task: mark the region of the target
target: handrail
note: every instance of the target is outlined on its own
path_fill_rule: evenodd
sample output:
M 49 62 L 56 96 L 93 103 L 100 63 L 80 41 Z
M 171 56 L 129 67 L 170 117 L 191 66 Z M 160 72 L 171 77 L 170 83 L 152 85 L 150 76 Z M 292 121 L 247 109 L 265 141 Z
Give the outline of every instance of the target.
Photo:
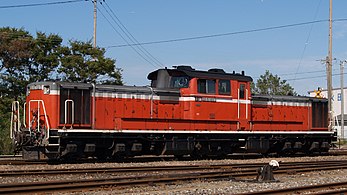
M 27 127 L 27 125 L 25 121 L 26 115 L 27 117 L 27 112 L 26 107 L 27 109 L 27 104 L 28 103 L 24 102 L 23 107 L 23 123 L 24 127 Z
M 29 103 L 28 110 L 30 113 L 31 103 L 33 102 L 37 102 L 38 114 L 37 112 L 38 118 L 38 127 L 37 127 L 39 131 L 40 125 L 39 126 L 40 115 L 40 102 L 42 105 L 44 113 L 45 121 L 47 128 L 47 133 L 46 131 L 45 136 L 47 140 L 49 139 L 49 135 L 50 127 L 46 111 L 44 101 L 42 100 L 30 100 Z M 29 113 L 28 118 L 29 129 L 28 127 L 30 134 L 31 135 L 32 133 L 31 129 L 31 125 L 30 118 L 31 120 L 31 115 Z
M 17 132 L 21 125 L 20 120 L 20 112 L 19 101 L 13 101 L 12 104 L 11 112 L 10 129 L 10 138 L 13 139 L 14 137 L 13 135 L 14 133 L 15 130 Z M 14 113 L 16 110 L 17 114 L 15 116 Z M 15 117 L 16 116 L 17 117 L 15 122 L 14 116 Z M 16 124 L 15 128 L 14 129 L 14 124 Z
M 152 87 L 148 86 L 147 87 L 151 90 L 150 103 L 150 117 L 152 120 L 153 116 L 153 102 L 154 92 Z
M 246 119 L 248 119 L 248 101 L 246 101 Z M 248 100 L 248 89 L 246 89 L 246 100 Z
M 238 90 L 237 95 L 238 93 L 237 102 L 237 106 L 238 110 L 237 108 L 238 112 L 238 119 L 240 119 L 240 90 L 238 87 Z
M 95 129 L 95 116 L 96 106 L 95 108 L 96 104 L 96 87 L 94 83 L 92 83 L 93 91 L 92 110 L 92 129 Z
M 26 101 L 23 105 L 23 123 L 24 127 L 27 127 L 25 120 L 26 116 L 26 103 L 27 105 Z
M 71 102 L 72 107 L 71 120 L 72 118 L 71 124 L 75 123 L 74 122 L 74 101 L 72 100 L 67 99 L 69 100 L 65 100 L 65 122 L 64 127 L 67 123 L 67 108 L 68 102 Z

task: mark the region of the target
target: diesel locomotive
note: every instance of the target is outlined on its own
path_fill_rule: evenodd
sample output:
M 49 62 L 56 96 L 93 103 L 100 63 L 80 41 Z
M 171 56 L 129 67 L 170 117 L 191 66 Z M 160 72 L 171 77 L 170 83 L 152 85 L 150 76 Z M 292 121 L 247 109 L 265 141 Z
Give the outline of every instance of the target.
M 12 106 L 11 129 L 11 137 L 17 151 L 22 151 L 24 159 L 75 159 L 92 157 L 99 159 L 112 159 L 142 155 L 174 155 L 178 157 L 185 155 L 189 155 L 195 158 L 202 158 L 208 156 L 224 156 L 229 154 L 243 152 L 268 154 L 272 153 L 283 154 L 327 152 L 334 138 L 334 132 L 328 130 L 328 108 L 327 99 L 310 97 L 290 96 L 251 95 L 250 87 L 252 78 L 244 73 L 227 73 L 221 69 L 212 69 L 205 71 L 196 70 L 189 66 L 179 66 L 172 68 L 164 68 L 153 71 L 147 77 L 150 81 L 150 86 L 125 86 L 53 81 L 37 82 L 27 85 L 26 100 L 25 105 L 19 105 L 19 102 L 13 102 Z

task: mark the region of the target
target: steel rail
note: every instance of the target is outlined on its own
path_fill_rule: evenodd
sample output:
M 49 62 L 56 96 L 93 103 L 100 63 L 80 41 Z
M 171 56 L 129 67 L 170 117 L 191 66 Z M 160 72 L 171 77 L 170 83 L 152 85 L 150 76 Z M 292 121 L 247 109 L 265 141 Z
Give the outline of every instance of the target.
M 300 194 L 307 193 L 317 195 L 339 194 L 341 194 L 347 191 L 347 181 L 344 182 L 328 183 L 325 184 L 309 185 L 297 187 L 280 189 L 272 190 L 267 190 L 255 192 L 251 192 L 236 194 L 234 195 L 265 195 L 269 194 L 276 195 L 281 195 L 290 193 L 291 194 Z M 336 189 L 333 188 L 338 188 Z M 342 189 L 339 188 L 344 188 Z
M 170 171 L 201 170 L 224 169 L 232 169 L 238 172 L 240 168 L 243 172 L 247 171 L 247 168 L 251 170 L 248 171 L 254 171 L 254 168 L 259 168 L 267 163 L 255 163 L 253 164 L 224 164 L 202 165 L 195 165 L 173 166 L 164 166 L 130 167 L 114 167 L 92 168 L 68 169 L 57 169 L 23 170 L 14 170 L 0 171 L 0 176 L 3 177 L 21 176 L 26 175 L 48 175 L 71 174 L 99 173 L 123 173 L 138 172 L 161 171 Z M 281 163 L 281 168 L 286 170 L 290 168 L 292 171 L 303 166 L 308 166 L 311 168 L 317 167 L 316 168 L 332 166 L 333 167 L 339 165 L 347 165 L 347 161 L 320 161 L 318 165 L 316 161 L 312 161 L 308 162 L 289 162 Z
M 0 155 L 0 165 L 20 165 L 43 164 L 57 164 L 80 163 L 95 163 L 102 162 L 104 161 L 99 161 L 95 159 L 88 159 L 72 162 L 66 161 L 68 162 L 58 162 L 46 160 L 30 160 L 18 159 L 22 157 L 23 156 L 19 155 L 14 156 L 12 155 Z M 174 160 L 177 158 L 170 156 L 161 156 L 147 157 L 140 156 L 132 158 L 126 159 L 125 158 L 122 162 L 126 163 L 127 162 L 145 162 L 166 161 Z M 263 158 L 263 156 L 259 154 L 243 154 L 239 153 L 241 154 L 234 154 L 226 157 L 226 159 L 254 159 Z M 326 154 L 321 155 L 324 156 L 330 155 L 333 156 L 338 156 L 347 155 L 347 149 L 332 149 Z M 189 157 L 184 157 L 186 158 L 180 159 L 184 161 L 189 160 L 195 160 Z M 294 157 L 302 157 L 306 155 L 303 155 L 298 154 L 293 156 Z M 110 161 L 108 163 L 118 162 L 116 161 Z M 318 157 L 320 156 L 315 156 Z
M 255 177 L 257 174 L 254 169 L 242 170 L 232 170 L 226 169 L 222 170 L 208 172 L 195 172 L 182 174 L 174 174 L 160 175 L 156 174 L 147 176 L 135 176 L 119 177 L 103 179 L 90 179 L 62 181 L 42 182 L 25 183 L 9 184 L 0 184 L 0 194 L 9 194 L 26 193 L 56 191 L 62 191 L 90 189 L 94 189 L 101 188 L 106 186 L 111 187 L 127 186 L 129 187 L 135 185 L 143 185 L 151 183 L 163 183 L 187 180 L 204 179 L 211 179 L 232 178 L 237 181 L 236 177 L 237 178 L 250 177 Z M 308 167 L 300 169 L 292 167 L 292 169 L 274 171 L 279 174 L 288 174 L 291 170 L 295 169 L 295 173 L 314 171 L 320 170 L 347 169 L 347 165 L 328 166 L 324 165 L 321 167 Z M 255 182 L 254 180 L 249 180 Z
M 0 165 L 32 165 L 47 164 L 47 162 L 39 161 L 26 161 L 19 159 L 1 159 L 0 161 Z

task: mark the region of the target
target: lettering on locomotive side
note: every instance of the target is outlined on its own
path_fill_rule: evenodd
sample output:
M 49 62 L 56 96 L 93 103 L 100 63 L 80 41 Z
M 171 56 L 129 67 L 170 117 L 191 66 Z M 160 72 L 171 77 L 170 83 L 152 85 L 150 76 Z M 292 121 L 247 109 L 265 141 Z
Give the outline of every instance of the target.
M 198 102 L 216 102 L 216 98 L 212 98 L 202 97 L 195 97 L 195 101 Z

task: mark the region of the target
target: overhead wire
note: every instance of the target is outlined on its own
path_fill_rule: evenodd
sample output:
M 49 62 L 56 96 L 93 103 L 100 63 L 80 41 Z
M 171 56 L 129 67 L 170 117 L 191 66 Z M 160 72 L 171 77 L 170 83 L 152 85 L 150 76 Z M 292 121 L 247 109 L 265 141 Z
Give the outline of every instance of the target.
M 312 21 L 292 24 L 282 25 L 278 26 L 268 27 L 258 29 L 254 29 L 248 30 L 225 33 L 208 35 L 193 37 L 174 39 L 167 40 L 155 41 L 140 43 L 135 39 L 132 40 L 136 43 L 130 44 L 130 43 L 126 41 L 127 44 L 111 46 L 106 47 L 108 48 L 119 47 L 129 47 L 140 45 L 147 45 L 152 44 L 165 43 L 181 41 L 185 41 L 199 39 L 218 37 L 223 36 L 227 36 L 239 34 L 249 33 L 256 32 L 286 28 L 305 25 L 311 24 L 311 30 L 313 25 L 313 24 L 318 23 L 326 22 L 329 20 L 316 20 Z M 44 3 L 29 4 L 21 5 L 4 6 L 0 6 L 0 8 L 13 8 L 20 7 L 39 6 L 50 5 L 59 4 L 72 3 L 86 1 L 88 0 L 70 0 L 68 1 L 63 1 Z M 115 31 L 117 31 L 116 29 L 103 13 L 103 17 L 105 18 Z M 343 18 L 341 19 L 335 19 L 334 22 L 346 21 L 347 19 Z M 113 13 L 116 19 L 120 21 L 118 17 L 117 17 L 115 13 Z M 142 55 L 138 53 L 140 52 L 137 51 L 138 55 L 142 56 L 142 58 L 146 58 Z M 294 78 L 289 80 L 300 80 L 301 78 L 297 79 Z M 294 74 L 305 74 L 303 73 L 299 73 L 298 71 Z M 155 68 L 159 64 L 154 65 L 151 63 Z M 120 26 L 121 25 L 125 26 L 120 22 Z M 129 31 L 125 28 L 124 29 L 125 31 Z M 131 33 L 128 35 L 131 37 Z M 113 12 L 111 8 L 110 10 L 112 12 Z M 23 37 L 24 36 L 18 35 L 19 36 Z M 148 62 L 147 58 L 145 60 Z M 106 6 L 108 6 L 109 7 L 107 3 Z M 136 49 L 132 48 L 135 50 L 136 52 Z M 100 8 L 99 11 L 101 12 Z M 125 39 L 124 36 L 123 39 Z M 309 35 L 308 38 L 309 40 Z
M 158 68 L 158 66 L 149 60 L 145 57 L 138 51 L 137 50 L 137 49 L 128 42 L 124 37 L 116 28 L 112 23 L 101 10 L 97 6 L 97 9 L 105 19 L 110 25 L 112 28 L 123 40 L 124 41 L 138 54 L 141 58 L 147 62 L 152 66 L 156 68 Z
M 280 76 L 294 75 L 303 74 L 309 74 L 314 73 L 325 72 L 325 70 L 319 70 L 315 71 L 310 71 L 302 72 L 288 73 L 280 74 Z
M 304 46 L 303 50 L 301 54 L 298 66 L 296 70 L 295 78 L 296 78 L 296 74 L 297 74 L 302 64 L 303 59 L 304 55 L 306 52 L 307 46 L 308 46 L 311 35 L 313 28 L 314 24 L 311 24 L 306 40 Z M 316 20 L 318 13 L 321 3 L 322 0 L 320 0 L 317 6 L 314 16 L 313 20 Z M 293 84 L 295 83 L 295 79 L 293 83 Z
M 255 29 L 240 31 L 224 33 L 208 35 L 199 36 L 174 39 L 165 40 L 153 41 L 140 43 L 136 41 L 138 43 L 131 44 L 127 44 L 108 46 L 106 48 L 122 47 L 126 47 L 140 45 L 144 45 L 155 44 L 173 42 L 184 41 L 200 39 L 211 38 L 216 37 L 233 35 L 240 34 L 256 32 L 285 28 L 299 26 L 318 23 L 326 22 L 329 20 L 315 20 L 313 21 L 298 23 L 268 27 L 263 28 Z M 0 10 L 2 8 L 18 8 L 23 7 L 42 6 L 49 5 L 62 4 L 79 2 L 86 1 L 90 1 L 88 0 L 69 0 L 65 1 L 52 2 L 44 3 L 27 4 L 15 5 L 8 5 L 0 6 Z M 341 19 L 336 19 L 332 21 L 334 22 L 347 21 L 346 17 Z M 113 13 L 117 19 L 119 18 Z M 125 27 L 126 31 L 128 30 Z M 109 7 L 107 3 L 106 5 Z
M 326 75 L 320 75 L 318 76 L 306 77 L 291 79 L 286 79 L 286 81 L 297 80 L 304 80 L 308 79 L 319 78 L 326 77 Z M 341 73 L 335 73 L 337 74 L 332 74 L 332 76 L 337 76 L 343 75 Z M 347 73 L 343 73 L 344 76 L 345 75 L 347 74 Z
M 276 74 L 276 76 L 283 77 L 283 76 L 298 75 L 306 74 L 321 73 L 326 72 L 326 70 L 318 70 L 314 71 L 309 71 L 294 73 L 288 73 L 280 74 Z M 287 81 L 290 80 L 301 80 L 305 78 L 311 78 L 316 76 L 311 76 L 313 77 L 301 77 L 300 79 L 292 78 L 286 79 L 282 79 Z M 337 68 L 335 69 L 332 70 L 334 71 L 339 71 L 339 69 Z M 258 79 L 261 77 L 253 77 L 253 79 Z
M 139 43 L 135 37 L 134 37 L 120 20 L 115 13 L 107 3 L 106 1 L 102 1 L 104 2 L 100 2 L 100 3 L 103 7 L 107 13 L 108 13 L 112 20 L 118 27 L 128 39 L 132 44 L 136 44 Z M 142 45 L 138 45 L 136 46 L 135 47 L 140 50 L 139 51 L 147 57 L 147 59 L 151 61 L 157 65 L 161 67 L 164 67 L 164 64 L 162 63 L 156 58 L 145 48 Z M 105 4 L 106 6 L 103 5 Z
M 129 39 L 138 44 L 139 42 L 129 31 L 126 27 L 120 20 L 115 13 L 108 4 L 105 0 L 103 0 L 108 9 L 110 10 L 113 15 L 119 23 L 121 25 L 120 29 L 126 34 Z M 163 66 L 165 65 L 161 62 L 155 57 L 145 48 L 144 48 L 141 44 L 139 48 L 143 50 L 147 55 L 147 56 L 155 61 L 158 65 Z M 125 33 L 124 31 L 125 29 Z M 122 27 L 124 28 L 121 28 Z
M 227 33 L 215 34 L 201 36 L 191 37 L 182 38 L 165 40 L 154 41 L 146 42 L 131 44 L 130 43 L 118 45 L 109 46 L 105 46 L 105 48 L 109 49 L 110 48 L 125 47 L 129 47 L 139 45 L 146 45 L 157 44 L 174 42 L 185 41 L 200 39 L 210 38 L 217 37 L 234 35 L 241 34 L 256 32 L 286 28 L 311 24 L 318 23 L 328 22 L 328 20 L 316 20 L 314 21 L 313 21 L 298 23 L 269 27 L 262 28 L 258 29 L 254 29 L 241 31 L 231 32 Z M 332 21 L 334 22 L 340 22 L 347 21 L 347 18 L 339 18 L 341 19 L 336 19 Z
M 6 5 L 0 6 L 0 9 L 18 8 L 29 7 L 43 6 L 52 5 L 64 4 L 80 2 L 84 1 L 88 1 L 86 0 L 69 0 L 65 1 L 50 2 L 42 3 L 38 3 L 28 4 L 12 5 Z
M 235 35 L 242 34 L 257 32 L 273 30 L 287 28 L 291 27 L 302 26 L 310 24 L 328 22 L 328 20 L 316 20 L 314 21 L 304 22 L 291 24 L 275 26 L 248 30 L 232 32 L 216 34 L 206 35 L 191 37 L 173 39 L 145 42 L 130 45 L 126 44 L 118 45 L 106 46 L 106 48 L 111 48 L 124 47 L 140 45 L 145 45 L 158 44 L 176 42 L 186 41 L 202 39 L 219 37 Z M 347 18 L 344 18 L 340 19 L 335 19 L 334 22 L 336 22 L 347 21 Z

